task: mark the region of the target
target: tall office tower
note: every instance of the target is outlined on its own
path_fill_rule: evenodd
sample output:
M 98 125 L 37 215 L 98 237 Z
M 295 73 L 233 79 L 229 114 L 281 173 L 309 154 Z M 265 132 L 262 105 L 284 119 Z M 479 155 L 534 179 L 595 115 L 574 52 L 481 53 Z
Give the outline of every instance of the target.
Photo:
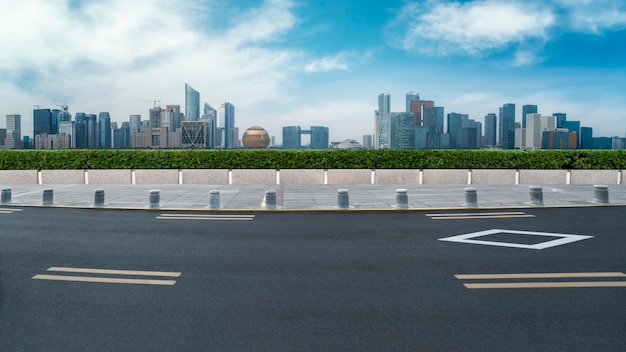
M 378 109 L 375 113 L 375 122 L 374 145 L 374 149 L 386 149 L 390 148 L 391 119 L 390 104 L 390 96 L 388 93 L 378 94 Z
M 75 127 L 74 144 L 75 148 L 79 149 L 83 149 L 87 148 L 87 124 L 86 117 L 85 113 L 81 112 L 77 112 L 75 116 Z
M 52 133 L 52 115 L 50 109 L 35 109 L 33 112 L 33 135 L 35 136 L 43 133 L 50 134 Z
M 413 92 L 410 92 L 406 93 L 406 108 L 405 112 L 411 112 L 411 101 L 416 101 L 420 100 L 419 93 Z
M 530 113 L 526 116 L 525 139 L 522 145 L 522 148 L 529 149 L 541 149 L 542 144 L 541 141 L 543 129 L 542 128 L 542 115 L 535 113 Z
M 142 127 L 141 115 L 129 115 L 129 128 L 132 130 L 130 131 L 134 130 L 141 131 Z
M 580 142 L 581 140 L 580 147 L 582 149 L 592 149 L 593 147 L 593 129 L 590 127 L 581 127 Z M 8 133 L 8 125 L 7 127 L 7 135 Z
M 155 108 L 149 109 L 149 123 L 151 128 L 161 128 L 162 126 L 162 108 L 158 106 L 153 107 Z
M 282 149 L 296 149 L 301 148 L 301 126 L 284 126 L 282 130 Z
M 201 119 L 205 121 L 206 125 L 207 135 L 207 148 L 213 149 L 217 147 L 217 134 L 218 130 L 217 121 L 217 110 L 212 107 L 208 102 L 204 104 L 203 114 Z
M 494 147 L 498 144 L 496 142 L 497 130 L 497 117 L 495 113 L 488 113 L 485 117 L 485 146 Z
M 69 143 L 68 148 L 76 148 L 76 126 L 74 121 L 61 121 L 58 128 L 59 128 L 59 134 L 64 134 L 69 137 Z
M 571 132 L 566 129 L 560 128 L 553 129 L 549 129 L 542 132 L 542 149 L 576 149 L 576 141 L 577 137 L 575 132 Z
M 463 129 L 467 126 L 467 121 L 469 120 L 469 116 L 467 114 L 449 113 L 447 117 L 448 134 L 450 135 L 450 148 L 455 149 L 463 149 L 467 148 L 467 141 L 464 140 L 464 133 Z
M 498 123 L 499 127 L 499 145 L 504 149 L 515 149 L 515 104 L 509 103 L 503 105 L 499 110 L 499 119 Z
M 537 107 L 537 105 L 523 105 L 522 108 L 522 128 L 526 128 L 527 126 L 527 121 L 526 123 L 527 118 L 527 114 L 531 114 L 529 113 L 535 114 L 538 112 Z
M 551 115 L 556 117 L 556 120 L 557 128 L 565 128 L 564 126 L 567 119 L 566 118 L 566 113 L 554 113 Z
M 13 114 L 11 115 L 6 115 L 6 131 L 7 135 L 5 139 L 5 148 L 10 149 L 23 149 L 23 144 L 21 141 L 21 115 L 17 114 Z
M 444 127 L 444 107 L 424 107 L 422 111 L 423 117 L 423 126 L 434 127 L 437 132 L 443 133 Z
M 176 131 L 181 128 L 181 121 L 182 121 L 180 109 L 180 105 L 166 105 L 166 108 L 162 112 L 163 116 L 161 121 L 162 123 L 162 127 L 168 127 L 170 132 Z
M 322 126 L 311 126 L 310 130 L 311 132 L 310 145 L 310 149 L 328 149 L 330 144 L 329 141 L 329 128 Z
M 226 102 L 220 106 L 224 113 L 224 148 L 229 149 L 236 148 L 238 143 L 238 136 L 236 135 L 235 124 L 235 108 L 233 104 Z
M 98 117 L 99 143 L 99 148 L 112 148 L 111 137 L 111 121 L 110 116 L 108 112 L 100 112 Z
M 51 134 L 57 134 L 58 132 L 58 124 L 57 117 L 61 111 L 62 110 L 56 109 L 51 109 Z
M 415 149 L 415 127 L 413 124 L 414 114 L 410 112 L 399 112 L 397 113 L 391 113 L 391 149 Z
M 199 92 L 194 89 L 186 83 L 185 86 L 185 121 L 197 121 L 200 116 L 200 96 Z
M 428 108 L 434 108 L 434 101 L 416 100 L 412 100 L 411 103 L 410 112 L 414 114 L 414 126 L 424 126 L 423 119 L 423 109 Z
M 565 121 L 563 124 L 563 128 L 567 129 L 571 132 L 575 132 L 577 136 L 577 141 L 576 145 L 571 145 L 570 143 L 570 147 L 574 148 L 578 148 L 580 144 L 581 125 L 580 121 Z
M 85 114 L 85 117 L 87 129 L 86 128 L 87 136 L 87 148 L 94 149 L 99 147 L 99 128 L 98 124 L 97 115 L 93 114 Z
M 462 136 L 463 142 L 463 147 L 467 149 L 476 149 L 481 148 L 482 144 L 481 142 L 482 138 L 482 123 L 476 121 L 472 119 L 467 119 L 463 128 Z
M 51 110 L 52 114 L 52 133 L 60 133 L 59 131 L 59 127 L 62 121 L 70 121 L 71 119 L 71 115 L 68 110 L 68 106 L 66 105 L 61 105 L 61 110 L 57 109 Z
M 362 145 L 364 149 L 373 149 L 373 136 L 371 135 L 363 135 L 363 141 Z

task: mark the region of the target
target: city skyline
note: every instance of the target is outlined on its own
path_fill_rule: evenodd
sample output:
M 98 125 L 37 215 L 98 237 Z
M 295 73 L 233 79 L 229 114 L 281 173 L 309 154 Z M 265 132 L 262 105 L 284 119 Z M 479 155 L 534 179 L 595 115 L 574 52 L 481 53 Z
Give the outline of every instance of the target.
M 242 131 L 251 126 L 261 126 L 280 141 L 282 126 L 329 126 L 331 142 L 374 133 L 374 111 L 378 94 L 386 92 L 391 94 L 390 111 L 405 111 L 404 94 L 413 90 L 450 113 L 467 114 L 473 120 L 484 122 L 484 116 L 511 102 L 516 105 L 516 122 L 521 122 L 521 106 L 535 104 L 542 116 L 564 111 L 569 118 L 594 128 L 594 136 L 623 136 L 626 131 L 626 77 L 625 73 L 626 1 L 575 2 L 566 0 L 540 1 L 362 1 L 312 2 L 281 0 L 249 0 L 223 3 L 191 0 L 173 3 L 165 1 L 135 2 L 116 0 L 94 2 L 69 0 L 53 3 L 35 0 L 24 3 L 0 3 L 0 10 L 11 14 L 2 24 L 3 51 L 0 57 L 2 115 L 21 114 L 23 134 L 32 135 L 32 110 L 35 105 L 56 104 L 69 105 L 71 114 L 110 112 L 111 123 L 128 121 L 129 115 L 140 114 L 144 120 L 155 100 L 185 108 L 184 83 L 199 91 L 199 105 L 232 102 L 237 108 L 237 125 Z

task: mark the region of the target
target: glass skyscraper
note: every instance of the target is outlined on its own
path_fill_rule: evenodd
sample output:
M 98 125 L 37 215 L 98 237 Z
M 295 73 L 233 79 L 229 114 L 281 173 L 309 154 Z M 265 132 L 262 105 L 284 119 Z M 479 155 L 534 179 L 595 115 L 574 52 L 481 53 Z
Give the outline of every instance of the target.
M 374 141 L 374 149 L 385 149 L 390 148 L 390 138 L 391 128 L 390 124 L 391 120 L 390 105 L 390 94 L 386 93 L 378 95 L 378 110 L 376 111 L 376 115 Z
M 515 149 L 515 104 L 509 103 L 503 105 L 499 110 L 499 145 L 504 149 Z
M 197 121 L 200 117 L 200 96 L 199 92 L 194 89 L 189 85 L 185 83 L 185 121 Z

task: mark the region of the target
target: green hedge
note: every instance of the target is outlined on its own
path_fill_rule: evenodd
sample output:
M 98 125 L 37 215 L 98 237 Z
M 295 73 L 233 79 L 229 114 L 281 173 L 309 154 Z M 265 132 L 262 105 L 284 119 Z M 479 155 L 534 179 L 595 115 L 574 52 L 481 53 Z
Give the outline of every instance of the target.
M 0 170 L 85 169 L 626 169 L 626 150 L 571 150 L 509 151 L 463 150 L 316 150 L 310 151 L 296 150 L 47 150 L 0 150 Z

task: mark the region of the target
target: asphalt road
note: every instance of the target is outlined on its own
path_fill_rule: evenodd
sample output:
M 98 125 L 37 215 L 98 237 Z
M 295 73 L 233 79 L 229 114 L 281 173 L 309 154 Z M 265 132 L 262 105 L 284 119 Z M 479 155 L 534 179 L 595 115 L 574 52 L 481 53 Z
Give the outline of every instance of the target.
M 0 215 L 0 350 L 7 351 L 626 351 L 626 225 L 625 207 L 593 207 L 589 208 L 532 209 L 480 212 L 456 211 L 450 219 L 442 212 L 403 212 L 219 213 L 225 217 L 189 218 L 183 213 L 163 212 L 29 208 Z M 480 233 L 464 241 L 484 241 L 480 244 L 441 241 L 445 238 L 494 229 L 529 232 L 534 234 L 497 231 Z M 552 273 L 545 276 L 516 275 L 527 273 Z M 594 237 L 570 239 L 569 234 Z M 547 238 L 533 232 L 551 233 Z M 111 272 L 93 269 L 130 270 Z M 499 274 L 503 276 L 458 276 Z

